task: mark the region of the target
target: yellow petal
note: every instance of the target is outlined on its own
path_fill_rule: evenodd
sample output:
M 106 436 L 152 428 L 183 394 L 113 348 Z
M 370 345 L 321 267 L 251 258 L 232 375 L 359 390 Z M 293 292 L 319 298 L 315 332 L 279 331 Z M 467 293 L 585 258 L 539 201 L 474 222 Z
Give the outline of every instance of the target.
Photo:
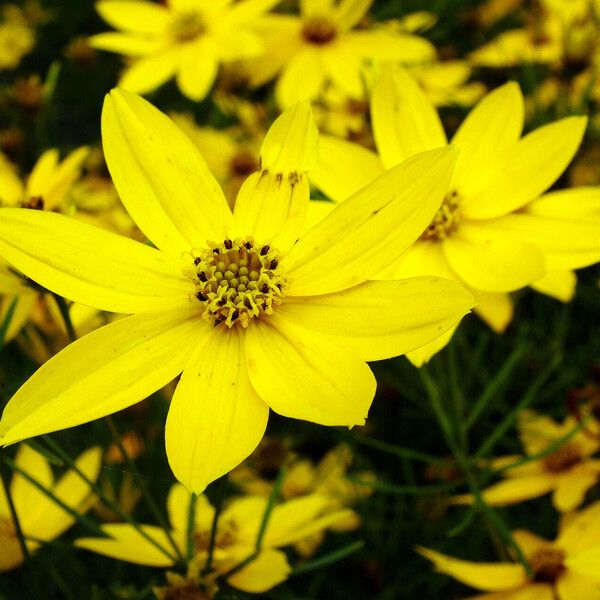
M 473 305 L 474 299 L 461 285 L 453 281 L 431 277 L 422 277 L 396 281 L 367 282 L 349 289 L 329 295 L 289 298 L 277 311 L 295 324 L 324 336 L 337 345 L 350 351 L 366 361 L 381 360 L 406 353 L 432 341 L 457 324 Z
M 394 69 L 388 68 L 383 71 L 373 92 L 371 108 L 372 112 L 373 129 L 379 154 L 388 169 L 418 153 L 443 146 L 447 143 L 446 138 L 439 116 L 419 85 L 405 69 L 398 67 Z
M 19 440 L 81 424 L 117 411 L 141 400 L 166 384 L 181 372 L 196 341 L 209 325 L 198 317 L 197 312 L 174 312 L 137 315 L 122 319 L 101 328 L 72 343 L 46 363 L 19 389 L 6 406 L 0 424 L 0 436 L 3 444 L 9 444 Z
M 527 559 L 533 555 L 540 549 L 548 546 L 548 541 L 545 539 L 527 530 L 520 529 L 512 532 L 513 538 Z
M 243 333 L 236 328 L 225 330 L 206 325 L 206 338 L 197 347 L 185 368 L 172 400 L 167 419 L 166 430 L 166 447 L 169 463 L 176 477 L 193 493 L 200 494 L 208 484 L 234 468 L 254 450 L 264 435 L 268 417 L 268 407 L 257 395 L 251 387 L 246 368 L 243 344 Z
M 487 593 L 475 596 L 470 596 L 468 600 L 557 600 L 554 591 L 554 586 L 550 584 L 542 583 L 537 584 L 533 583 L 527 583 L 517 588 L 502 592 L 495 592 Z
M 0 540 L 0 572 L 8 571 L 20 565 L 24 560 L 24 559 L 19 541 L 15 536 L 3 536 Z
M 160 48 L 159 44 L 156 40 L 134 35 L 112 32 L 106 32 L 91 36 L 87 41 L 92 48 L 113 52 L 127 56 L 138 57 L 156 53 Z
M 587 218 L 600 217 L 600 186 L 586 186 L 575 188 L 554 191 L 543 195 L 526 206 L 524 212 L 531 215 L 556 218 L 579 219 L 583 220 Z
M 504 215 L 520 208 L 540 195 L 556 181 L 566 168 L 580 145 L 587 122 L 587 117 L 569 117 L 539 128 L 525 136 L 510 150 L 506 165 L 488 185 L 484 190 L 465 199 L 461 204 L 461 210 L 466 218 L 487 219 Z
M 250 234 L 261 242 L 271 242 L 277 247 L 285 249 L 291 245 L 298 237 L 305 221 L 309 203 L 309 188 L 305 173 L 316 163 L 318 147 L 318 132 L 313 120 L 310 105 L 306 102 L 295 105 L 283 113 L 273 124 L 266 135 L 261 150 L 261 170 L 253 174 L 244 182 L 236 200 L 234 216 L 241 234 L 246 235 Z
M 419 367 L 428 362 L 436 354 L 444 348 L 450 341 L 457 327 L 452 327 L 445 333 L 438 337 L 434 340 L 412 351 L 406 353 L 406 357 L 414 366 Z
M 166 567 L 174 565 L 174 560 L 155 546 L 129 524 L 110 524 L 102 526 L 102 530 L 111 537 L 105 538 L 81 538 L 75 541 L 74 545 L 114 559 L 154 567 Z M 168 552 L 172 552 L 172 547 L 166 534 L 161 528 L 149 525 L 141 525 L 142 530 Z
M 531 285 L 532 288 L 539 292 L 550 296 L 563 302 L 569 302 L 574 296 L 577 280 L 575 273 L 571 271 L 548 271 L 543 277 L 535 281 Z
M 319 51 L 313 48 L 304 46 L 289 60 L 279 78 L 275 87 L 275 95 L 278 105 L 282 108 L 287 108 L 303 100 L 314 100 L 319 94 L 325 81 L 325 76 Z
M 119 87 L 130 92 L 141 94 L 146 94 L 153 91 L 168 81 L 175 76 L 179 62 L 180 54 L 180 48 L 171 48 L 166 50 L 159 50 L 158 52 L 147 55 L 137 59 L 124 70 L 119 81 Z
M 483 498 L 485 502 L 492 506 L 507 506 L 544 495 L 553 489 L 556 485 L 555 480 L 551 475 L 542 474 L 523 477 L 511 478 L 492 485 L 485 489 L 482 493 Z M 458 504 L 472 504 L 474 498 L 469 495 L 455 497 L 454 502 Z
M 343 30 L 347 30 L 352 28 L 366 15 L 370 7 L 373 3 L 373 0 L 340 0 L 337 6 L 334 7 L 333 17 L 338 27 Z
M 573 468 L 568 472 L 561 474 L 557 481 L 557 485 L 553 495 L 553 503 L 556 509 L 562 512 L 569 512 L 579 507 L 583 502 L 587 491 L 597 483 L 599 477 L 598 473 L 585 468 L 585 464 Z
M 3 206 L 14 206 L 22 200 L 24 191 L 22 182 L 16 171 L 16 169 L 0 152 L 0 200 Z
M 180 266 L 167 260 L 161 252 L 133 240 L 56 213 L 14 208 L 0 209 L 0 254 L 14 266 L 35 281 L 50 290 L 74 301 L 103 310 L 127 313 L 186 305 L 194 287 L 178 270 Z
M 346 33 L 340 42 L 350 49 L 353 55 L 364 60 L 399 62 L 406 64 L 423 62 L 433 59 L 436 53 L 435 48 L 429 41 L 419 36 L 401 33 L 393 33 L 386 31 L 371 31 L 358 30 Z
M 443 241 L 444 253 L 451 267 L 467 284 L 475 289 L 490 292 L 509 292 L 523 287 L 540 278 L 544 272 L 545 265 L 543 253 L 534 245 L 514 239 L 508 239 L 492 227 L 488 227 L 481 223 L 462 223 L 458 231 Z
M 217 49 L 211 40 L 202 37 L 196 42 L 187 44 L 181 51 L 177 81 L 180 90 L 189 99 L 198 102 L 208 95 L 217 75 L 218 69 Z
M 0 300 L 0 322 L 3 322 L 12 303 L 16 298 L 17 302 L 9 326 L 5 334 L 4 340 L 5 344 L 16 337 L 29 320 L 35 305 L 38 299 L 38 295 L 34 292 L 29 290 L 25 292 L 17 295 L 9 295 L 3 296 Z
M 461 151 L 456 167 L 453 185 L 465 196 L 486 189 L 490 180 L 497 172 L 499 159 L 504 161 L 506 155 L 520 138 L 524 121 L 524 100 L 518 84 L 514 82 L 509 82 L 486 95 L 469 114 L 452 138 L 452 144 L 456 145 Z
M 326 217 L 334 208 L 335 204 L 332 202 L 314 200 L 309 202 L 309 208 L 308 206 L 307 216 L 302 233 L 304 233 L 313 227 Z
M 285 261 L 289 276 L 288 294 L 293 296 L 322 294 L 347 289 L 376 275 L 398 258 L 419 236 L 431 221 L 447 190 L 457 153 L 451 148 L 442 148 L 417 155 L 385 173 L 373 182 L 339 205 L 321 222 L 305 234 L 291 250 Z
M 136 0 L 102 0 L 95 5 L 98 12 L 103 19 L 114 28 L 132 32 L 149 34 L 161 32 L 167 28 L 169 24 L 169 13 L 166 8 L 153 2 Z
M 108 166 L 123 203 L 134 220 L 155 245 L 178 255 L 198 246 L 202 247 L 207 240 L 222 240 L 231 226 L 232 216 L 223 193 L 195 146 L 171 120 L 143 99 L 122 90 L 113 90 L 105 101 L 102 118 L 102 133 L 104 149 Z
M 433 562 L 437 571 L 446 574 L 463 583 L 480 590 L 489 591 L 500 591 L 515 588 L 527 582 L 527 576 L 521 564 L 470 562 L 449 557 L 429 549 L 420 547 L 416 550 L 426 558 Z
M 494 293 L 475 291 L 476 303 L 474 310 L 496 333 L 503 333 L 513 317 L 513 303 L 510 295 L 501 293 Z
M 320 135 L 319 140 L 319 161 L 315 169 L 310 172 L 309 177 L 310 181 L 329 198 L 336 202 L 342 202 L 378 177 L 385 171 L 380 158 L 373 152 L 357 144 L 327 135 Z
M 585 551 L 600 546 L 600 502 L 597 501 L 574 515 L 561 530 L 556 542 L 557 545 L 566 551 L 569 556 L 574 556 Z
M 598 574 L 600 566 L 600 561 L 598 555 L 598 551 L 596 551 L 594 556 L 585 557 L 580 562 L 576 556 L 575 560 L 567 557 L 566 564 L 568 570 L 560 576 L 556 584 L 557 596 L 560 600 L 600 600 L 600 583 L 598 579 Z
M 251 593 L 261 593 L 267 591 L 286 580 L 291 572 L 291 568 L 289 565 L 285 554 L 279 550 L 265 549 L 250 563 L 245 567 L 227 579 L 227 582 L 233 587 Z M 238 558 L 241 563 L 244 559 L 244 550 Z M 248 551 L 252 552 L 251 546 Z
M 57 149 L 53 148 L 45 151 L 36 162 L 31 172 L 27 181 L 26 191 L 26 195 L 31 196 L 43 196 L 43 192 L 45 188 L 46 181 L 51 178 L 59 163 L 59 153 Z
M 177 483 L 172 486 L 167 499 L 167 506 L 170 522 L 175 532 L 187 535 L 187 531 L 190 503 L 192 497 L 189 491 L 181 483 Z M 215 510 L 205 495 L 198 495 L 195 500 L 195 527 L 197 531 L 210 531 L 212 524 Z
M 368 366 L 353 355 L 331 343 L 321 336 L 289 325 L 289 319 L 272 315 L 266 323 L 258 322 L 246 330 L 246 357 L 250 379 L 258 394 L 274 411 L 283 416 L 305 420 L 325 425 L 342 425 L 351 426 L 364 423 L 375 392 L 375 380 Z

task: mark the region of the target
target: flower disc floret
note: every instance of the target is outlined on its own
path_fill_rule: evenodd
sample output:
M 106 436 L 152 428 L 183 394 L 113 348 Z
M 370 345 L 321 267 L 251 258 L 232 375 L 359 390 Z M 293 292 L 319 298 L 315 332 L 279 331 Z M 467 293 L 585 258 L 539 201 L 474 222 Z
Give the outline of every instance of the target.
M 252 318 L 272 314 L 275 307 L 282 302 L 285 279 L 279 272 L 279 253 L 268 244 L 256 244 L 252 238 L 234 240 L 228 239 L 219 244 L 210 243 L 208 248 L 194 256 L 195 272 L 196 298 L 205 306 L 202 317 L 217 324 L 223 322 L 229 329 L 237 323 L 246 328 Z
M 580 449 L 577 444 L 571 443 L 563 446 L 553 452 L 544 459 L 544 468 L 548 471 L 554 473 L 560 473 L 568 470 L 572 467 L 581 462 L 583 457 Z
M 421 236 L 420 240 L 431 240 L 436 241 L 443 240 L 454 232 L 458 227 L 460 218 L 459 211 L 458 193 L 452 190 L 444 199 L 433 220 Z
M 302 34 L 305 40 L 310 43 L 321 46 L 331 42 L 337 37 L 337 29 L 335 23 L 324 17 L 319 16 L 310 18 L 306 21 L 302 29 Z
M 551 583 L 553 584 L 565 570 L 564 562 L 566 557 L 564 551 L 558 548 L 550 547 L 543 547 L 538 550 L 530 557 L 529 561 L 534 574 L 534 580 L 538 582 Z

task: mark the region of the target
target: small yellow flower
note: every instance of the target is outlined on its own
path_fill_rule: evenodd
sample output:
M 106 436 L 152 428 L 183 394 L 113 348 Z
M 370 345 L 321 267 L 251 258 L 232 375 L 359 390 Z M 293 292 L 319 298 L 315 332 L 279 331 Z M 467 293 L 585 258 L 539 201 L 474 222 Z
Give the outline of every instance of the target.
M 76 518 L 67 512 L 19 472 L 14 473 L 10 486 L 10 491 L 22 531 L 29 551 L 33 552 L 39 548 L 42 542 L 52 541 L 74 524 Z M 69 471 L 56 481 L 50 465 L 44 457 L 26 445 L 21 445 L 17 452 L 15 463 L 21 470 L 39 483 L 67 506 L 82 513 L 90 507 L 90 487 L 73 471 Z M 20 565 L 24 559 L 4 490 L 0 488 L 0 571 L 7 571 Z M 101 458 L 101 448 L 93 447 L 81 454 L 76 461 L 77 468 L 89 479 L 95 481 L 99 473 Z M 28 537 L 35 538 L 27 541 Z
M 0 13 L 0 71 L 9 69 L 13 69 L 17 67 L 24 56 L 31 52 L 35 45 L 36 39 L 36 34 L 25 12 L 21 8 L 14 4 L 8 4 L 3 7 Z
M 549 124 L 521 137 L 524 118 L 523 97 L 517 84 L 508 83 L 486 95 L 465 119 L 451 141 L 461 152 L 450 189 L 441 207 L 419 239 L 395 264 L 377 276 L 381 278 L 407 277 L 426 273 L 461 281 L 472 290 L 478 301 L 475 311 L 497 332 L 502 332 L 512 319 L 512 304 L 508 293 L 529 285 L 540 291 L 566 301 L 573 295 L 576 278 L 571 270 L 592 264 L 600 259 L 600 188 L 567 189 L 539 196 L 558 179 L 579 147 L 588 120 L 584 117 L 571 117 Z M 326 136 L 320 138 L 320 164 L 311 174 L 311 181 L 335 201 L 339 202 L 390 168 L 416 153 L 447 144 L 447 138 L 438 115 L 420 87 L 404 69 L 385 70 L 375 88 L 371 102 L 371 113 L 378 154 L 349 142 Z M 451 333 L 407 356 L 419 366 L 447 343 Z
M 554 541 L 548 541 L 526 530 L 513 531 L 513 536 L 533 571 L 530 577 L 521 564 L 502 562 L 495 563 L 471 562 L 450 557 L 426 548 L 419 548 L 418 552 L 433 562 L 436 570 L 484 593 L 470 600 L 594 600 L 600 597 L 600 503 L 596 502 L 567 521 Z
M 362 99 L 364 92 L 361 70 L 365 62 L 369 60 L 415 63 L 432 59 L 435 55 L 435 48 L 423 38 L 405 33 L 398 33 L 382 27 L 371 29 L 355 29 L 370 8 L 373 0 L 305 0 L 300 3 L 300 16 L 270 14 L 258 20 L 257 26 L 263 37 L 266 49 L 265 55 L 247 62 L 246 68 L 251 85 L 258 86 L 278 76 L 275 92 L 278 104 L 282 107 L 287 107 L 303 99 L 316 99 L 327 82 L 333 82 L 347 95 L 356 99 Z
M 228 584 L 245 591 L 259 593 L 274 587 L 286 579 L 291 571 L 285 554 L 279 548 L 322 530 L 347 516 L 347 511 L 323 514 L 327 506 L 327 499 L 315 494 L 281 503 L 273 508 L 264 535 L 262 549 L 252 562 L 227 578 Z M 212 568 L 219 574 L 227 573 L 254 554 L 256 541 L 268 502 L 268 498 L 257 496 L 246 496 L 233 499 L 218 517 Z M 142 536 L 135 528 L 128 524 L 110 524 L 101 527 L 110 538 L 84 538 L 76 541 L 76 546 L 113 558 L 139 564 L 158 567 L 171 567 L 175 561 Z M 191 496 L 181 484 L 175 484 L 169 493 L 167 504 L 173 538 L 183 554 L 187 555 L 189 509 Z M 193 532 L 194 554 L 193 562 L 203 568 L 207 560 L 215 511 L 204 494 L 196 498 Z M 143 531 L 165 549 L 171 548 L 168 538 L 164 530 L 152 525 L 141 525 Z
M 375 380 L 366 362 L 398 355 L 427 343 L 456 325 L 472 304 L 472 296 L 457 283 L 428 276 L 400 281 L 367 281 L 398 258 L 432 220 L 448 188 L 456 154 L 451 147 L 423 153 L 392 169 L 302 234 L 310 200 L 306 173 L 316 162 L 318 136 L 308 104 L 297 105 L 282 114 L 267 133 L 261 149 L 261 167 L 241 186 L 233 213 L 196 147 L 168 118 L 140 97 L 117 89 L 106 98 L 102 124 L 104 153 L 117 190 L 130 215 L 156 248 L 52 212 L 0 208 L 0 254 L 37 283 L 69 299 L 102 310 L 131 314 L 77 340 L 41 367 L 7 404 L 0 423 L 0 435 L 4 444 L 90 421 L 138 402 L 183 373 L 172 400 L 166 426 L 166 451 L 175 476 L 196 494 L 251 454 L 264 434 L 270 408 L 282 415 L 326 425 L 354 426 L 364 423 L 375 391 Z
M 102 0 L 96 4 L 97 10 L 105 21 L 120 31 L 103 33 L 90 37 L 90 43 L 92 47 L 122 54 L 130 58 L 131 64 L 124 70 L 119 86 L 138 93 L 148 93 L 175 77 L 181 93 L 193 100 L 200 100 L 207 95 L 215 80 L 220 64 L 259 54 L 263 51 L 261 39 L 251 26 L 257 18 L 280 0 L 245 0 L 235 3 L 230 0 L 171 0 L 165 5 L 143 0 Z
M 492 506 L 502 506 L 515 504 L 553 491 L 553 503 L 556 509 L 562 512 L 569 512 L 580 506 L 588 490 L 600 480 L 600 460 L 591 457 L 600 449 L 600 439 L 588 430 L 583 430 L 574 435 L 570 440 L 545 457 L 511 468 L 510 465 L 530 456 L 534 456 L 543 452 L 576 428 L 577 422 L 571 417 L 567 417 L 560 425 L 549 417 L 525 411 L 519 419 L 519 434 L 526 456 L 506 456 L 491 461 L 494 468 L 508 468 L 504 472 L 504 480 L 487 488 L 482 494 L 485 501 Z M 453 500 L 457 504 L 474 502 L 471 495 L 456 496 Z

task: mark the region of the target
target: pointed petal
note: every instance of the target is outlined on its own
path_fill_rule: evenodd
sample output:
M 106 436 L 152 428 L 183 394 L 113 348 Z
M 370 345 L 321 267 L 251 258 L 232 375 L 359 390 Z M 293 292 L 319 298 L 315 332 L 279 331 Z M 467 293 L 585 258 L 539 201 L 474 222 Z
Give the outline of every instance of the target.
M 595 471 L 585 468 L 585 463 L 578 468 L 576 466 L 570 471 L 561 475 L 557 481 L 557 485 L 552 498 L 555 508 L 561 512 L 569 512 L 575 510 L 583 503 L 586 493 L 590 489 L 597 483 L 599 476 Z
M 107 163 L 117 189 L 126 208 L 138 225 L 157 247 L 180 255 L 195 247 L 202 247 L 207 240 L 223 240 L 232 223 L 232 216 L 222 191 L 193 143 L 169 118 L 143 99 L 133 94 L 116 89 L 105 100 L 102 118 L 102 136 Z
M 208 94 L 216 78 L 219 64 L 217 54 L 217 50 L 211 40 L 201 38 L 198 42 L 187 44 L 181 51 L 177 81 L 180 91 L 188 98 L 197 102 L 205 98 Z
M 169 26 L 169 12 L 165 7 L 149 1 L 129 0 L 102 0 L 96 3 L 96 9 L 102 18 L 114 28 L 137 33 L 152 34 L 164 31 Z
M 385 173 L 373 182 L 339 205 L 321 222 L 305 234 L 291 250 L 284 262 L 289 276 L 288 295 L 317 295 L 347 289 L 379 274 L 403 253 L 419 236 L 431 221 L 447 190 L 456 156 L 453 148 L 442 148 L 417 155 Z
M 127 66 L 123 72 L 119 81 L 119 88 L 138 94 L 146 94 L 151 92 L 158 88 L 175 76 L 179 62 L 180 48 L 176 47 L 158 51 L 149 55 L 144 56 L 135 60 L 131 65 Z
M 574 156 L 581 142 L 587 123 L 587 117 L 568 117 L 535 130 L 520 140 L 510 151 L 506 165 L 486 187 L 478 193 L 465 198 L 461 205 L 461 209 L 467 218 L 484 219 L 505 215 L 522 207 L 548 189 L 564 171 Z
M 403 354 L 432 341 L 457 324 L 473 305 L 475 299 L 458 282 L 432 277 L 422 277 L 396 281 L 367 282 L 349 289 L 328 295 L 290 298 L 277 311 L 295 324 L 324 336 L 340 347 L 352 352 L 366 361 L 382 360 Z
M 5 407 L 0 424 L 1 443 L 7 444 L 38 435 L 74 426 L 120 410 L 143 399 L 166 384 L 181 372 L 191 350 L 208 326 L 194 311 L 134 315 L 107 325 L 75 341 L 43 365 L 17 392 Z
M 452 327 L 445 333 L 438 337 L 434 340 L 406 354 L 407 359 L 416 367 L 420 367 L 428 362 L 436 354 L 444 348 L 449 343 L 457 328 L 458 327 Z
M 338 27 L 344 31 L 352 28 L 366 15 L 374 0 L 340 0 L 339 4 L 335 7 L 334 18 Z
M 246 357 L 250 379 L 254 388 L 263 400 L 277 413 L 287 417 L 305 420 L 325 425 L 341 425 L 352 426 L 364 423 L 375 392 L 375 380 L 368 366 L 353 355 L 333 344 L 321 336 L 292 326 L 288 323 L 289 319 L 272 315 L 266 323 L 258 322 L 246 330 Z
M 286 555 L 282 551 L 271 549 L 264 549 L 260 553 L 254 560 L 245 567 L 233 575 L 227 578 L 227 582 L 234 588 L 251 593 L 259 593 L 266 592 L 287 579 L 292 570 L 287 560 Z M 246 558 L 243 551 L 239 557 L 240 564 Z M 252 554 L 252 547 L 249 547 L 249 553 Z
M 385 30 L 354 30 L 344 35 L 339 44 L 348 49 L 350 56 L 354 56 L 362 61 L 376 61 L 408 64 L 424 62 L 434 60 L 436 55 L 435 47 L 425 38 L 405 33 L 390 32 Z
M 475 294 L 477 302 L 474 309 L 478 316 L 484 320 L 496 333 L 503 333 L 513 317 L 513 303 L 510 295 L 503 293 L 493 293 L 478 291 Z
M 126 56 L 139 57 L 155 54 L 161 48 L 156 40 L 138 36 L 114 32 L 106 32 L 91 36 L 87 41 L 92 48 L 113 52 Z
M 373 152 L 358 144 L 326 135 L 320 135 L 319 140 L 319 161 L 315 169 L 310 172 L 309 177 L 310 181 L 327 196 L 335 202 L 342 202 L 371 182 L 384 172 L 383 164 L 380 158 Z
M 142 535 L 132 526 L 128 524 L 110 524 L 102 526 L 102 530 L 111 537 L 105 538 L 81 538 L 75 541 L 74 545 L 117 560 L 154 567 L 168 567 L 174 565 L 174 560 L 170 558 Z M 169 540 L 163 529 L 150 525 L 141 525 L 142 530 L 168 552 L 173 550 Z
M 203 344 L 198 344 L 197 349 L 185 368 L 172 400 L 166 423 L 166 446 L 169 463 L 176 477 L 193 493 L 200 494 L 207 485 L 236 466 L 254 450 L 264 435 L 268 417 L 268 407 L 257 395 L 250 384 L 245 363 L 242 332 L 236 327 L 226 331 L 221 327 L 210 328 L 207 324 L 208 333 Z
M 514 239 L 509 239 L 491 227 L 487 227 L 482 223 L 461 223 L 458 231 L 443 241 L 444 253 L 451 267 L 467 284 L 475 289 L 490 292 L 509 292 L 523 287 L 538 279 L 544 274 L 545 264 L 543 253 L 534 245 Z
M 526 558 L 531 556 L 540 549 L 548 546 L 548 540 L 545 539 L 527 530 L 520 529 L 512 532 L 513 538 Z
M 492 506 L 507 506 L 544 495 L 553 489 L 556 485 L 555 478 L 550 475 L 542 474 L 520 477 L 510 478 L 490 486 L 483 491 L 482 495 L 485 502 Z M 456 503 L 472 504 L 472 496 L 460 496 L 455 499 Z
M 406 70 L 400 67 L 388 68 L 383 71 L 373 92 L 371 104 L 373 130 L 379 154 L 385 166 L 390 168 L 416 154 L 446 145 L 447 141 L 442 125 L 436 110 L 431 104 L 420 86 Z
M 571 271 L 548 271 L 543 277 L 535 281 L 531 285 L 532 288 L 539 292 L 550 296 L 562 302 L 568 302 L 574 297 L 577 280 L 577 276 Z
M 275 95 L 278 105 L 282 108 L 287 108 L 303 100 L 314 100 L 319 94 L 325 81 L 325 75 L 322 64 L 320 54 L 316 49 L 304 46 L 288 61 L 277 81 L 275 88 Z
M 167 260 L 161 252 L 133 240 L 56 213 L 15 208 L 0 209 L 0 254 L 15 267 L 42 286 L 71 300 L 103 310 L 128 313 L 185 305 L 193 289 L 192 283 L 182 275 L 178 264 Z
M 288 109 L 275 121 L 267 133 L 261 148 L 261 170 L 253 174 L 244 182 L 236 200 L 234 215 L 237 225 L 242 235 L 252 234 L 259 242 L 271 242 L 276 246 L 284 249 L 290 246 L 298 237 L 305 221 L 309 203 L 309 188 L 305 173 L 314 166 L 317 160 L 318 144 L 318 132 L 312 117 L 312 111 L 308 102 L 303 102 Z
M 426 548 L 418 547 L 417 551 L 424 557 L 433 562 L 437 571 L 446 574 L 467 585 L 485 591 L 494 591 L 509 590 L 517 587 L 527 582 L 527 575 L 521 564 L 471 562 L 453 558 Z

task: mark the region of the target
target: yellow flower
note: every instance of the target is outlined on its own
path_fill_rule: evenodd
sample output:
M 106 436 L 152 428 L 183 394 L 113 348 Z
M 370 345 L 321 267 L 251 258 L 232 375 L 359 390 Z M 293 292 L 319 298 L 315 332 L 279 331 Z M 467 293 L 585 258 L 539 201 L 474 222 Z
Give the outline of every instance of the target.
M 557 191 L 538 197 L 558 179 L 574 155 L 581 141 L 586 124 L 586 117 L 570 117 L 542 127 L 521 138 L 523 123 L 523 99 L 518 85 L 509 82 L 485 96 L 464 121 L 451 141 L 461 152 L 450 189 L 441 207 L 417 242 L 389 268 L 377 275 L 381 279 L 429 274 L 462 281 L 473 291 L 478 301 L 475 311 L 496 331 L 502 332 L 512 318 L 512 305 L 508 293 L 531 284 L 534 288 L 565 300 L 572 296 L 576 276 L 570 270 L 591 264 L 600 259 L 600 221 L 596 214 L 600 205 L 597 188 Z M 320 138 L 320 164 L 311 175 L 311 181 L 337 203 L 390 168 L 418 152 L 442 146 L 448 142 L 439 117 L 421 89 L 404 69 L 384 70 L 374 91 L 371 103 L 372 120 L 378 155 L 362 147 L 326 136 Z M 452 333 L 407 356 L 419 366 L 447 343 Z
M 19 522 L 29 551 L 34 552 L 45 542 L 51 541 L 59 536 L 75 523 L 75 517 L 66 511 L 19 472 L 14 473 L 10 486 L 10 490 Z M 90 487 L 73 471 L 69 471 L 55 481 L 51 467 L 44 457 L 26 445 L 20 445 L 15 460 L 16 466 L 36 481 L 67 506 L 83 514 L 90 506 Z M 7 571 L 20 565 L 24 559 L 4 490 L 0 488 L 0 571 Z M 100 470 L 101 448 L 93 447 L 81 454 L 76 461 L 78 469 L 89 479 L 95 481 Z M 35 538 L 27 541 L 28 537 Z
M 8 4 L 3 7 L 0 16 L 0 71 L 8 69 L 13 69 L 18 66 L 24 56 L 30 52 L 35 45 L 36 39 L 35 31 L 31 26 L 26 14 L 23 10 L 16 5 L 12 4 Z
M 571 417 L 567 417 L 560 425 L 549 417 L 525 411 L 519 421 L 519 434 L 526 456 L 505 456 L 492 461 L 492 467 L 506 469 L 503 473 L 505 480 L 488 487 L 482 494 L 485 501 L 492 506 L 501 506 L 515 504 L 553 491 L 553 503 L 556 509 L 562 512 L 572 511 L 582 503 L 588 490 L 600 480 L 600 460 L 591 458 L 600 448 L 600 439 L 588 430 L 579 431 L 568 441 L 546 456 L 511 468 L 510 465 L 530 456 L 534 456 L 544 451 L 575 429 L 577 422 Z M 473 499 L 470 495 L 456 496 L 453 503 L 472 503 Z
M 216 78 L 219 64 L 259 54 L 263 51 L 262 41 L 252 27 L 254 21 L 280 0 L 245 0 L 233 4 L 231 0 L 169 0 L 166 6 L 149 1 L 115 0 L 102 0 L 95 5 L 99 13 L 106 22 L 120 31 L 103 33 L 90 37 L 90 43 L 92 47 L 118 53 L 130 57 L 131 63 L 125 70 L 120 81 L 120 86 L 138 93 L 149 93 L 175 76 L 181 93 L 193 100 L 200 100 L 207 95 Z
M 399 257 L 431 221 L 447 189 L 456 155 L 452 148 L 437 149 L 406 161 L 336 208 L 323 220 L 300 237 L 308 207 L 309 189 L 305 173 L 316 161 L 318 135 L 307 104 L 296 105 L 277 119 L 265 137 L 261 151 L 261 169 L 244 181 L 232 213 L 222 192 L 193 143 L 163 114 L 137 95 L 116 89 L 107 97 L 103 113 L 103 146 L 112 178 L 129 213 L 156 248 L 53 213 L 20 209 L 0 209 L 0 254 L 37 283 L 69 299 L 101 310 L 135 314 L 100 328 L 71 344 L 47 363 L 16 393 L 3 412 L 0 435 L 4 444 L 93 420 L 138 402 L 183 373 L 172 400 L 166 426 L 166 449 L 175 476 L 195 493 L 248 457 L 263 436 L 270 408 L 282 415 L 326 425 L 363 425 L 375 391 L 375 380 L 366 362 L 396 356 L 428 342 L 455 326 L 472 304 L 472 297 L 458 283 L 427 277 L 400 281 L 368 282 L 370 278 Z
M 245 591 L 259 593 L 274 587 L 286 579 L 291 571 L 285 553 L 278 549 L 325 528 L 346 516 L 346 511 L 342 510 L 335 513 L 322 514 L 327 505 L 327 499 L 315 494 L 281 503 L 273 508 L 264 535 L 262 548 L 254 560 L 237 572 L 227 578 L 228 584 Z M 256 541 L 268 502 L 268 498 L 257 496 L 245 496 L 231 501 L 218 518 L 212 567 L 218 574 L 225 574 L 254 554 Z M 101 527 L 110 538 L 84 538 L 76 541 L 75 545 L 109 557 L 138 564 L 159 567 L 169 567 L 174 565 L 174 561 L 140 534 L 135 528 L 128 524 L 109 524 Z M 172 487 L 167 500 L 167 504 L 173 538 L 183 554 L 187 555 L 190 495 L 182 485 L 177 484 Z M 204 567 L 207 559 L 215 510 L 204 495 L 196 497 L 193 531 L 194 553 L 193 562 Z M 156 526 L 142 524 L 143 531 L 165 549 L 171 548 L 165 531 Z
M 484 593 L 470 598 L 474 600 L 594 600 L 600 597 L 600 503 L 597 502 L 569 519 L 562 528 L 555 541 L 548 541 L 526 530 L 513 531 L 513 536 L 531 567 L 533 574 L 529 577 L 521 564 L 502 562 L 495 563 L 471 562 L 450 557 L 426 548 L 418 548 L 419 553 L 433 562 L 436 570 Z
M 251 85 L 259 86 L 279 75 L 275 91 L 277 102 L 282 107 L 287 107 L 302 99 L 316 99 L 327 82 L 333 82 L 351 98 L 361 99 L 364 93 L 361 69 L 366 60 L 413 62 L 428 60 L 435 56 L 435 48 L 423 38 L 410 34 L 398 33 L 382 28 L 358 30 L 353 30 L 368 12 L 373 0 L 305 0 L 300 3 L 300 16 L 276 14 L 267 15 L 258 21 L 257 27 L 262 34 L 266 48 L 265 55 L 247 62 L 246 67 Z

